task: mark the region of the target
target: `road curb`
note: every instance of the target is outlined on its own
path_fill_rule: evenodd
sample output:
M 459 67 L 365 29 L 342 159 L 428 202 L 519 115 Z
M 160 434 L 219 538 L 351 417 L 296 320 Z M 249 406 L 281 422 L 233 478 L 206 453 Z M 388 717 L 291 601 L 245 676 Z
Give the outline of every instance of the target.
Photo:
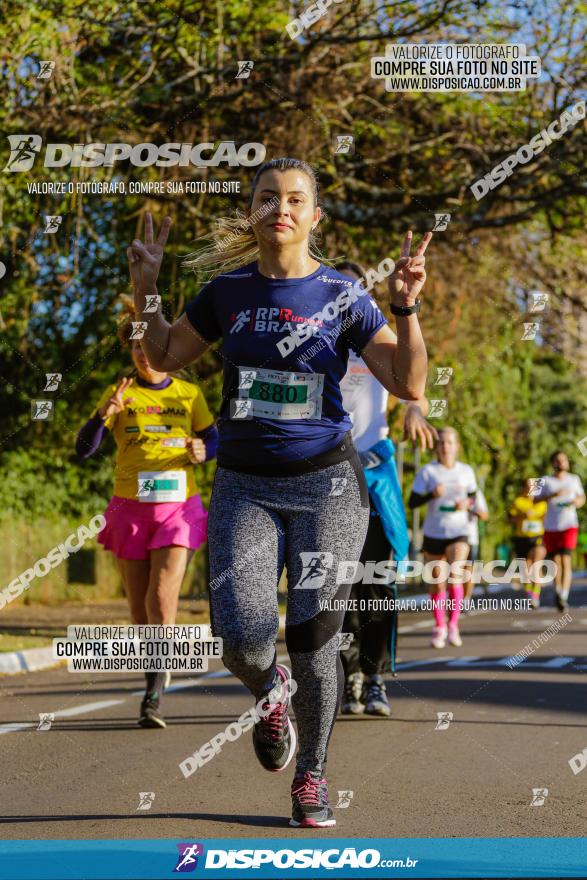
M 24 672 L 28 672 L 39 671 L 60 665 L 63 661 L 54 658 L 52 647 L 45 647 L 41 648 L 33 648 L 20 651 L 8 652 L 0 654 L 0 674 L 16 674 Z

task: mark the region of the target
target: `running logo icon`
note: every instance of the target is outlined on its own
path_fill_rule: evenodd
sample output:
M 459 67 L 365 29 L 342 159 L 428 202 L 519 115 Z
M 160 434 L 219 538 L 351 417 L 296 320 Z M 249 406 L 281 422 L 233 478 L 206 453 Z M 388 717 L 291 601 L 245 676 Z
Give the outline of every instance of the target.
M 544 478 L 530 478 L 529 483 L 528 496 L 533 497 L 537 496 L 541 491 L 543 487 L 544 483 Z
M 53 416 L 53 406 L 54 402 L 51 400 L 33 400 L 31 403 L 31 420 L 50 420 Z
M 334 557 L 331 552 L 319 552 L 315 553 L 307 552 L 300 552 L 300 558 L 303 568 L 299 581 L 293 588 L 311 590 L 320 588 L 324 585 L 329 569 L 333 567 Z
M 204 854 L 203 845 L 199 843 L 179 843 L 177 845 L 179 852 L 178 861 L 173 871 L 182 873 L 193 872 L 197 866 L 198 858 Z
M 46 374 L 46 383 L 44 391 L 54 391 L 58 390 L 59 385 L 62 379 L 62 373 L 52 373 L 50 374 Z
M 46 215 L 45 220 L 46 220 L 46 224 L 44 229 L 44 233 L 48 234 L 55 233 L 59 228 L 61 224 L 63 219 L 61 215 Z
M 159 307 L 161 303 L 161 296 L 157 294 L 152 294 L 146 296 L 145 308 L 142 310 L 146 313 L 152 313 L 156 312 Z
M 241 370 L 239 376 L 239 388 L 246 389 L 250 389 L 252 386 L 257 374 L 255 370 Z
M 155 792 L 139 792 L 139 804 L 136 811 L 145 811 L 150 810 L 152 805 L 155 798 Z
M 531 340 L 535 340 L 540 324 L 536 322 L 531 323 L 524 323 L 524 332 L 521 338 L 522 341 Z
M 334 477 L 330 479 L 332 484 L 329 494 L 329 498 L 330 497 L 340 496 L 343 492 L 346 487 L 347 483 L 347 477 Z
M 252 419 L 252 400 L 246 399 L 239 399 L 233 398 L 230 402 L 231 409 L 230 414 L 230 419 Z
M 354 640 L 354 633 L 345 633 L 341 632 L 336 635 L 337 642 L 336 647 L 338 651 L 344 652 L 350 648 L 351 644 Z
M 351 155 L 355 153 L 354 144 L 354 137 L 351 135 L 335 135 L 334 153 L 337 154 Z
M 442 417 L 446 414 L 447 408 L 447 399 L 436 399 L 429 401 L 430 408 L 429 409 L 428 418 L 438 418 Z
M 451 219 L 451 214 L 447 213 L 443 214 L 439 214 L 435 213 L 435 223 L 432 232 L 444 231 L 447 229 Z
M 144 338 L 143 337 L 148 325 L 146 322 L 131 322 L 132 326 L 131 335 L 130 333 L 129 340 Z
M 254 62 L 250 60 L 245 61 L 239 61 L 238 64 L 239 65 L 237 75 L 236 73 L 235 79 L 244 79 L 249 78 L 251 72 L 254 66 Z
M 549 790 L 546 788 L 536 788 L 532 790 L 533 794 L 530 806 L 540 806 L 544 805 Z
M 39 713 L 39 724 L 37 730 L 43 731 L 50 730 L 55 717 L 55 713 Z
M 533 292 L 530 294 L 530 298 L 529 312 L 533 313 L 543 311 L 547 308 L 549 299 L 549 295 L 541 292 Z
M 50 79 L 52 75 L 55 65 L 55 61 L 40 61 L 40 69 L 36 79 Z
M 250 321 L 251 317 L 251 313 L 250 309 L 240 311 L 237 315 L 230 316 L 233 322 L 233 326 L 230 329 L 230 334 L 237 333 L 241 331 L 246 324 Z
M 8 135 L 8 137 L 11 153 L 7 163 L 3 170 L 5 172 L 21 172 L 31 170 L 42 145 L 42 138 L 38 135 L 30 134 L 32 135 Z
M 437 712 L 437 722 L 435 730 L 445 730 L 449 728 L 450 724 L 454 717 L 452 712 Z
M 155 479 L 145 478 L 144 479 L 138 478 L 138 486 L 137 497 L 144 497 L 149 495 L 153 491 L 155 491 Z
M 454 371 L 452 367 L 437 367 L 437 377 L 434 383 L 436 385 L 447 385 L 449 381 L 452 376 Z
M 348 791 L 338 791 L 338 801 L 335 808 L 341 809 L 344 808 L 348 808 L 354 795 L 354 791 L 350 790 Z

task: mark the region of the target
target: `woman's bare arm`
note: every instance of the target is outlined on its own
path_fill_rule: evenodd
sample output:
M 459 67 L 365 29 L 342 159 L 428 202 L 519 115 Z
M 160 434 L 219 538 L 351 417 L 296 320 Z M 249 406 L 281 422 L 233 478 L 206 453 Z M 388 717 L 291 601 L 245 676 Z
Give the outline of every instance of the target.
M 417 400 L 424 397 L 427 371 L 427 352 L 416 313 L 405 316 L 396 316 L 397 338 L 388 326 L 383 326 L 371 339 L 361 354 L 371 371 L 390 393 L 405 400 Z M 425 252 L 433 233 L 427 233 L 419 244 L 414 256 L 410 256 L 412 234 L 410 230 L 406 235 L 401 250 L 400 259 L 396 264 L 388 283 L 392 306 L 410 307 L 414 305 L 426 279 L 425 262 Z
M 185 314 L 171 325 L 163 318 L 160 299 L 152 299 L 159 296 L 156 285 L 171 224 L 171 218 L 165 217 L 158 235 L 155 240 L 151 213 L 145 213 L 145 242 L 135 239 L 127 250 L 131 280 L 134 288 L 134 295 L 137 320 L 147 325 L 141 338 L 142 346 L 149 362 L 153 369 L 163 372 L 170 372 L 178 370 L 197 360 L 211 344 L 196 331 Z M 151 310 L 156 302 L 156 310 Z
M 416 401 L 424 397 L 427 372 L 427 353 L 416 315 L 405 318 L 401 318 L 397 320 L 412 324 L 402 333 L 402 337 L 399 341 L 388 325 L 382 326 L 374 335 L 360 354 L 370 370 L 382 385 L 393 395 L 403 400 Z
M 142 292 L 135 290 L 135 301 L 138 316 L 148 324 L 141 342 L 143 349 L 152 368 L 161 372 L 173 372 L 181 369 L 196 361 L 212 344 L 206 340 L 195 330 L 185 313 L 171 325 L 167 322 L 160 311 L 153 314 L 140 312 Z

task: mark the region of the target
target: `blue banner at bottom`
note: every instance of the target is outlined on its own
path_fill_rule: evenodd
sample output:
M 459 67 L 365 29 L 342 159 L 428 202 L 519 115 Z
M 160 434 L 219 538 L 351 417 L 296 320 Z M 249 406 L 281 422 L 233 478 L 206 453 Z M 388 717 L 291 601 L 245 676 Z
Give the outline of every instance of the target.
M 586 877 L 587 847 L 585 838 L 473 838 L 459 839 L 409 838 L 384 839 L 298 838 L 280 839 L 106 840 L 52 841 L 26 840 L 0 842 L 0 876 L 5 880 L 160 880 L 181 876 L 197 878 L 268 878 L 330 878 L 334 880 L 351 877 L 378 878 L 545 878 Z

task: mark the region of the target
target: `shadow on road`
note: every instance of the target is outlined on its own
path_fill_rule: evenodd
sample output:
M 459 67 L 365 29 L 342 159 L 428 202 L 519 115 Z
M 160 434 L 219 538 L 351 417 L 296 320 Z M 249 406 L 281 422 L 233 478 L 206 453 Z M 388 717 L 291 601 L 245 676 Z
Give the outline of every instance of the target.
M 0 824 L 17 824 L 41 822 L 81 822 L 86 821 L 123 820 L 136 819 L 141 821 L 167 819 L 173 820 L 184 819 L 192 821 L 204 821 L 219 822 L 227 824 L 239 824 L 255 826 L 276 827 L 288 827 L 288 820 L 283 816 L 256 816 L 205 813 L 157 813 L 142 811 L 124 814 L 95 814 L 77 815 L 73 814 L 57 815 L 28 815 L 0 816 Z

